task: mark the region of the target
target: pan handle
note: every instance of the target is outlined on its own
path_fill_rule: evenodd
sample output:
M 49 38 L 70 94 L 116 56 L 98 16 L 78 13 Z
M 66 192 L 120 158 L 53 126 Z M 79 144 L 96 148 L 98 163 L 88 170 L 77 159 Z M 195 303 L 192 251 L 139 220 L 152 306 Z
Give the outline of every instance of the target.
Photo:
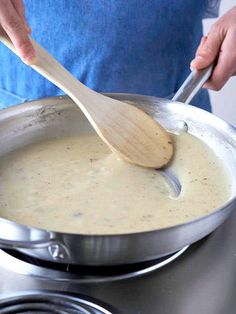
M 0 248 L 3 249 L 27 249 L 31 250 L 40 249 L 47 249 L 49 254 L 51 257 L 53 261 L 56 261 L 61 260 L 59 261 L 67 260 L 70 255 L 68 250 L 64 243 L 55 239 L 34 241 L 17 241 L 2 239 L 0 239 Z
M 59 236 L 53 232 L 47 232 L 49 231 L 29 227 L 12 222 L 2 218 L 0 218 L 0 249 L 25 249 L 29 250 L 46 249 L 53 260 L 62 260 L 66 259 L 70 256 L 69 251 L 64 243 L 63 239 Z
M 53 261 L 57 261 L 60 260 L 62 261 L 66 259 L 67 260 L 70 255 L 68 250 L 64 243 L 58 240 L 54 239 L 44 240 L 30 241 L 19 241 L 3 239 L 0 239 L 0 249 L 27 249 L 31 250 L 40 249 L 47 249 Z
M 214 64 L 211 64 L 211 65 L 204 69 L 196 71 L 197 70 L 193 70 L 184 82 L 176 93 L 172 100 L 188 104 L 192 99 L 198 92 L 211 76 L 214 66 Z

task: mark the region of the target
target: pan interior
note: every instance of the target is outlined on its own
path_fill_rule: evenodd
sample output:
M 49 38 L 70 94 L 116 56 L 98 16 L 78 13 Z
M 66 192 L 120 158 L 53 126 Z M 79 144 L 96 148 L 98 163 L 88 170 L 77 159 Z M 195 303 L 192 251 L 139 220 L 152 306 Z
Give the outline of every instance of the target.
M 1 152 L 3 155 L 17 148 L 22 150 L 22 147 L 27 150 L 26 146 L 41 141 L 48 141 L 52 143 L 56 143 L 56 138 L 61 139 L 61 137 L 68 139 L 72 138 L 76 135 L 85 136 L 91 136 L 93 131 L 87 121 L 77 108 L 72 105 L 66 98 L 64 102 L 59 104 L 43 106 L 41 103 L 33 104 L 34 111 L 29 110 L 26 115 L 19 110 L 19 115 L 9 116 L 8 120 L 14 119 L 13 127 L 9 128 L 5 134 L 5 140 L 2 140 Z M 233 131 L 230 127 L 211 115 L 202 111 L 189 106 L 187 107 L 174 103 L 163 106 L 158 106 L 158 103 L 148 102 L 138 106 L 159 120 L 166 128 L 175 133 L 188 132 L 204 141 L 215 153 L 224 165 L 226 173 L 233 173 L 228 170 L 235 166 L 234 156 L 235 148 L 235 144 L 233 140 Z M 235 191 L 235 178 L 231 174 L 232 191 Z M 224 173 L 219 172 L 219 180 L 224 181 Z M 50 223 L 55 216 L 55 212 L 52 217 L 48 218 Z M 61 229 L 56 231 L 70 232 L 69 230 Z M 170 165 L 171 173 L 176 170 Z M 99 233 L 103 234 L 105 229 L 101 229 Z M 125 233 L 131 230 L 129 225 Z M 45 227 L 50 230 L 50 224 Z M 228 135 L 232 132 L 232 136 Z M 234 196 L 231 194 L 229 198 Z M 116 229 L 115 232 L 120 233 Z

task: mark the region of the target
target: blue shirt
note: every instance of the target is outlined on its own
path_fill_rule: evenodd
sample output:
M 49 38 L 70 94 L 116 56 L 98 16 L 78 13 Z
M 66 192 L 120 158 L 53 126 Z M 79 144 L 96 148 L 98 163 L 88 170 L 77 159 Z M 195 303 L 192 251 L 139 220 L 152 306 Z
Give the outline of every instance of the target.
M 216 1 L 202 0 L 195 1 L 191 0 L 131 0 L 127 1 L 121 0 L 42 0 L 38 1 L 26 0 L 25 5 L 28 22 L 32 29 L 32 36 L 82 82 L 91 88 L 101 92 L 119 92 L 134 93 L 164 97 L 171 97 L 189 74 L 189 65 L 202 36 L 202 20 L 205 14 L 209 14 L 209 4 L 214 4 L 211 8 L 217 9 Z M 0 44 L 0 57 L 2 68 L 0 75 L 0 109 L 29 100 L 63 94 L 59 89 L 24 64 L 4 46 Z M 210 104 L 207 90 L 202 90 L 195 98 L 192 104 L 210 111 Z

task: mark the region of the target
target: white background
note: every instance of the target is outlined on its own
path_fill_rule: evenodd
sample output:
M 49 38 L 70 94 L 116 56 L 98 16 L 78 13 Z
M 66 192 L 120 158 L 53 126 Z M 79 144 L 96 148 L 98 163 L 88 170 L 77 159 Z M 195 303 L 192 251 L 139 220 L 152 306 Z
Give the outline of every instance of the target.
M 236 126 L 236 77 L 232 77 L 228 82 L 223 88 L 223 89 L 217 92 L 210 92 L 210 96 L 212 101 L 213 113 L 217 115 L 233 125 Z M 236 5 L 236 0 L 221 0 L 220 15 L 224 14 L 227 10 Z M 207 19 L 203 21 L 204 27 L 204 32 L 207 33 L 207 32 L 216 19 Z

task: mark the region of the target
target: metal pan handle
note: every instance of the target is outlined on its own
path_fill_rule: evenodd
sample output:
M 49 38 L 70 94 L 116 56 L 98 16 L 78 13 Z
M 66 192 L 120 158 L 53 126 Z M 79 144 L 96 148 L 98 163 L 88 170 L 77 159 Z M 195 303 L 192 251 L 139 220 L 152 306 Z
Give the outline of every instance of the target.
M 0 218 L 0 248 L 5 249 L 27 249 L 31 250 L 42 249 L 47 249 L 53 261 L 54 260 L 62 260 L 67 259 L 70 255 L 68 250 L 65 244 L 60 240 L 56 238 L 53 232 L 49 232 L 35 228 L 31 228 Z
M 196 71 L 196 70 L 192 71 L 176 93 L 172 100 L 184 103 L 189 103 L 211 76 L 214 66 L 214 64 L 211 64 L 211 65 L 204 69 Z
M 3 249 L 30 249 L 28 250 L 42 249 L 44 248 L 48 250 L 49 254 L 54 261 L 58 261 L 58 260 L 62 261 L 66 259 L 67 260 L 70 255 L 68 250 L 65 245 L 61 242 L 57 240 L 52 239 L 48 241 L 15 241 L 3 239 L 0 239 L 0 248 Z

